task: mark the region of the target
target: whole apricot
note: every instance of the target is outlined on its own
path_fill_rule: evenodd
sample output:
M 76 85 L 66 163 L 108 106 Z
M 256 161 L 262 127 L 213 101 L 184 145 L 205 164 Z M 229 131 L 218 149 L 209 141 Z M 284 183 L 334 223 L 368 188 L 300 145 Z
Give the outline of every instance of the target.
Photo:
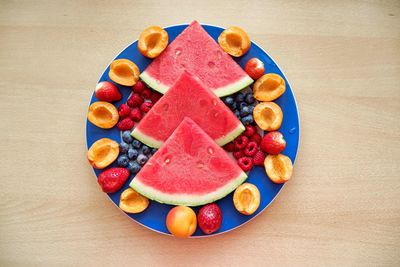
M 189 207 L 183 206 L 176 206 L 170 210 L 167 216 L 166 220 L 166 224 L 167 228 L 172 235 L 183 238 L 191 236 L 195 231 L 197 227 L 197 220 L 195 212 Z
M 234 26 L 233 26 L 226 29 L 222 32 L 218 38 L 218 42 L 221 47 L 224 51 L 232 56 L 237 57 L 239 57 L 245 54 L 250 48 L 251 44 L 250 39 L 247 33 L 242 29 L 238 27 Z
M 293 166 L 291 161 L 290 158 L 282 154 L 277 154 L 279 155 L 268 155 L 265 160 L 264 162 L 264 166 L 267 174 L 271 181 L 275 183 L 284 183 L 288 181 L 291 177 L 293 172 Z
M 136 64 L 131 61 L 127 59 L 118 59 L 113 61 L 110 65 L 109 76 L 111 80 L 121 85 L 127 86 L 131 86 L 135 85 L 139 78 L 140 71 Z
M 260 101 L 272 101 L 278 98 L 279 97 L 285 92 L 286 88 L 285 80 L 279 75 L 274 73 L 269 73 L 264 75 L 256 81 L 253 87 L 253 93 L 255 98 Z
M 119 144 L 116 142 L 110 139 L 106 138 L 101 138 L 103 139 L 100 139 L 94 143 L 92 145 L 88 151 L 88 155 L 87 155 L 89 163 L 95 168 L 100 169 L 102 169 L 108 166 L 115 161 L 118 156 L 119 152 Z
M 151 26 L 142 31 L 139 37 L 138 44 L 138 49 L 141 54 L 149 58 L 154 58 L 161 54 L 164 51 L 168 44 L 168 33 L 162 28 L 158 26 Z
M 274 131 L 279 129 L 282 123 L 283 117 L 283 113 L 280 107 L 276 103 L 272 102 L 264 102 L 257 104 L 253 111 L 253 115 L 254 119 L 257 124 L 262 130 L 269 131 Z
M 239 212 L 245 215 L 250 215 L 254 213 L 258 208 L 260 204 L 260 193 L 257 187 L 254 185 L 250 183 L 244 183 L 238 187 L 235 191 L 233 197 L 233 199 L 234 205 L 238 212 Z
M 149 204 L 149 200 L 145 197 L 136 192 L 133 188 L 129 188 L 125 190 L 124 190 L 120 197 L 120 201 L 119 206 L 122 210 L 128 213 L 139 213 L 143 211 L 147 208 Z
M 88 115 L 88 120 L 92 123 L 98 127 L 106 129 L 112 128 L 113 127 L 117 124 L 119 117 L 118 111 L 114 105 L 110 103 L 101 101 L 99 101 L 91 104 L 89 108 Z

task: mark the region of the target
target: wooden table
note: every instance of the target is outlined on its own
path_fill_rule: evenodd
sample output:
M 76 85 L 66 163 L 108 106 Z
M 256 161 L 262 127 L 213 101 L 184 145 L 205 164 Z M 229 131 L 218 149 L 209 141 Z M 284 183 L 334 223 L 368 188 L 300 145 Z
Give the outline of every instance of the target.
M 125 266 L 264 266 L 268 265 L 305 266 L 400 266 L 400 6 L 398 1 L 286 1 L 281 3 L 262 1 L 194 1 L 184 4 L 180 1 L 0 1 L 0 104 L 1 128 L 0 141 L 1 157 L 0 266 L 107 266 L 121 264 Z M 90 166 L 86 160 L 85 125 L 88 102 L 99 76 L 113 57 L 128 44 L 137 38 L 141 30 L 150 25 L 169 25 L 192 20 L 224 26 L 239 25 L 248 31 L 249 35 L 272 55 L 286 73 L 297 97 L 301 120 L 301 142 L 294 176 L 271 206 L 254 221 L 228 234 L 200 240 L 172 238 L 149 231 L 121 214 L 99 189 Z

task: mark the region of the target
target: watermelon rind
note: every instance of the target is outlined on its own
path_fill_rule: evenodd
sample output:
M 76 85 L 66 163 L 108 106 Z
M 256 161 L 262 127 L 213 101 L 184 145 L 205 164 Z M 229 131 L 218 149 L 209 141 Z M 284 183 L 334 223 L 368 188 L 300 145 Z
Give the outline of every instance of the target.
M 222 87 L 212 89 L 213 92 L 219 97 L 230 95 L 248 86 L 253 83 L 253 80 L 248 76 L 244 76 L 244 77 L 232 83 Z M 145 71 L 140 74 L 140 78 L 149 86 L 153 89 L 163 94 L 165 94 L 170 87 L 166 85 L 159 81 L 155 78 L 150 75 Z
M 139 130 L 136 128 L 132 131 L 131 135 L 136 139 L 140 141 L 146 145 L 155 148 L 159 148 L 164 142 L 160 140 L 157 140 L 143 133 Z M 223 146 L 228 143 L 235 139 L 238 136 L 245 130 L 245 127 L 240 122 L 239 125 L 233 130 L 226 135 L 214 141 L 220 146 Z
M 218 200 L 224 197 L 230 193 L 234 190 L 247 179 L 246 173 L 242 172 L 231 181 L 222 187 L 218 188 L 216 191 L 208 193 L 203 195 L 189 194 L 173 194 L 165 193 L 150 186 L 144 184 L 138 179 L 133 179 L 131 183 L 130 182 L 130 187 L 142 195 L 150 199 L 158 202 L 172 205 L 193 206 L 198 206 L 210 203 Z

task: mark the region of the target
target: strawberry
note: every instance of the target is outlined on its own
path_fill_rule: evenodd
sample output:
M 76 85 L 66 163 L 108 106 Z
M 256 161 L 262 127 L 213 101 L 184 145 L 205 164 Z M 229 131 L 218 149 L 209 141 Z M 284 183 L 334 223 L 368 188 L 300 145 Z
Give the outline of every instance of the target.
M 154 105 L 163 95 L 157 92 L 153 91 L 149 99 L 150 99 L 150 100 Z
M 135 85 L 133 87 L 133 92 L 140 94 L 146 87 L 144 83 L 143 82 L 139 80 L 140 81 L 137 81 Z
M 246 146 L 243 151 L 244 155 L 249 156 L 249 157 L 253 156 L 257 153 L 258 149 L 258 144 L 255 142 L 254 141 L 250 141 Z
M 141 93 L 141 96 L 146 99 L 150 99 L 150 98 L 152 94 L 151 90 L 149 88 L 145 88 Z
M 95 96 L 101 101 L 112 102 L 120 100 L 122 96 L 117 87 L 112 83 L 107 81 L 104 81 L 97 84 L 95 90 Z
M 118 110 L 118 113 L 121 118 L 125 118 L 125 117 L 129 116 L 129 115 L 131 111 L 130 107 L 126 104 L 121 104 Z
M 140 106 L 144 101 L 142 97 L 138 94 L 137 93 L 133 93 L 127 101 L 127 103 L 130 107 L 134 108 L 135 107 L 140 107 Z
M 257 166 L 263 166 L 265 158 L 265 154 L 261 151 L 257 151 L 257 152 L 253 157 L 253 164 Z
M 198 224 L 201 230 L 206 234 L 210 234 L 216 231 L 220 228 L 222 221 L 222 212 L 220 208 L 217 204 L 213 203 L 204 206 L 200 209 L 197 216 L 198 222 Z
M 250 140 L 256 142 L 258 144 L 260 144 L 262 138 L 260 134 L 256 133 L 250 137 Z
M 98 178 L 98 182 L 103 192 L 108 193 L 113 193 L 117 191 L 122 187 L 129 177 L 130 174 L 127 168 L 121 168 L 113 167 L 101 173 Z
M 140 109 L 142 112 L 146 113 L 152 108 L 153 104 L 149 102 L 145 102 L 141 104 Z
M 133 120 L 131 118 L 127 117 L 123 119 L 118 122 L 117 126 L 120 131 L 131 130 L 133 128 L 134 124 Z
M 223 148 L 227 151 L 229 152 L 233 152 L 235 148 L 235 146 L 233 142 L 229 142 L 231 143 L 226 144 Z
M 235 148 L 237 150 L 241 150 L 245 148 L 249 141 L 248 137 L 244 136 L 245 135 L 241 135 L 234 140 Z
M 272 131 L 265 135 L 262 140 L 260 145 L 262 150 L 269 154 L 276 155 L 280 153 L 284 150 L 286 146 L 286 142 L 283 137 L 283 136 L 280 132 L 276 131 Z
M 247 157 L 243 157 L 239 159 L 238 160 L 238 164 L 241 169 L 246 172 L 251 170 L 253 166 L 253 162 L 251 158 Z
M 246 127 L 246 129 L 244 133 L 243 134 L 248 137 L 250 137 L 254 135 L 257 131 L 256 127 L 252 125 L 246 125 L 245 129 Z
M 142 114 L 139 108 L 138 109 L 137 107 L 132 109 L 129 116 L 133 121 L 138 122 L 142 119 Z

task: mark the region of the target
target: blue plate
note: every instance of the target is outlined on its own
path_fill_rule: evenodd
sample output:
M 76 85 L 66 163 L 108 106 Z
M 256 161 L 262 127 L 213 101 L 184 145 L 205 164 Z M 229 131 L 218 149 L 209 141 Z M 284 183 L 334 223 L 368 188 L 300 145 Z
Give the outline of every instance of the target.
M 286 82 L 286 90 L 284 94 L 275 101 L 282 109 L 284 114 L 283 122 L 280 130 L 284 136 L 287 143 L 286 149 L 282 152 L 291 158 L 293 163 L 296 157 L 299 141 L 299 122 L 298 111 L 295 98 L 287 79 L 272 58 L 261 48 L 253 42 L 250 49 L 243 57 L 233 59 L 243 67 L 250 58 L 257 57 L 265 64 L 265 69 L 266 73 L 276 73 L 282 76 Z M 265 210 L 267 206 L 271 203 L 283 187 L 283 184 L 273 184 L 266 175 L 264 168 L 256 166 L 252 170 L 249 175 L 248 182 L 256 185 L 261 193 L 261 202 L 259 208 L 253 215 L 249 216 L 242 215 L 235 210 L 232 199 L 233 192 L 216 203 L 221 207 L 223 214 L 223 221 L 220 229 L 214 235 L 226 232 L 234 229 L 244 224 L 252 219 Z M 173 206 L 158 203 L 151 200 L 149 207 L 143 212 L 139 214 L 126 214 L 131 218 L 138 223 L 154 231 L 165 234 L 169 234 L 165 224 L 165 220 L 168 212 Z M 88 149 L 96 140 L 106 137 L 116 141 L 119 143 L 121 139 L 120 133 L 117 127 L 108 130 L 99 128 L 87 121 L 86 128 L 87 143 Z M 144 70 L 151 61 L 139 53 L 137 47 L 137 40 L 122 51 L 115 59 L 124 58 L 128 59 L 136 63 L 140 70 Z M 169 26 L 165 28 L 169 35 L 170 42 L 188 26 L 188 24 Z M 202 24 L 206 31 L 216 40 L 220 34 L 224 29 L 220 27 Z M 133 178 L 133 175 L 124 186 L 116 193 L 108 194 L 111 200 L 118 206 L 121 193 L 126 189 Z M 117 85 L 123 96 L 122 100 L 114 104 L 116 107 L 126 102 L 132 88 Z M 111 81 L 108 76 L 109 67 L 107 67 L 99 81 Z M 198 237 L 205 236 L 198 226 L 198 228 L 193 236 Z M 90 103 L 98 101 L 93 93 Z M 97 177 L 102 171 L 94 169 Z M 194 208 L 196 213 L 199 208 Z M 116 166 L 115 163 L 111 166 Z

